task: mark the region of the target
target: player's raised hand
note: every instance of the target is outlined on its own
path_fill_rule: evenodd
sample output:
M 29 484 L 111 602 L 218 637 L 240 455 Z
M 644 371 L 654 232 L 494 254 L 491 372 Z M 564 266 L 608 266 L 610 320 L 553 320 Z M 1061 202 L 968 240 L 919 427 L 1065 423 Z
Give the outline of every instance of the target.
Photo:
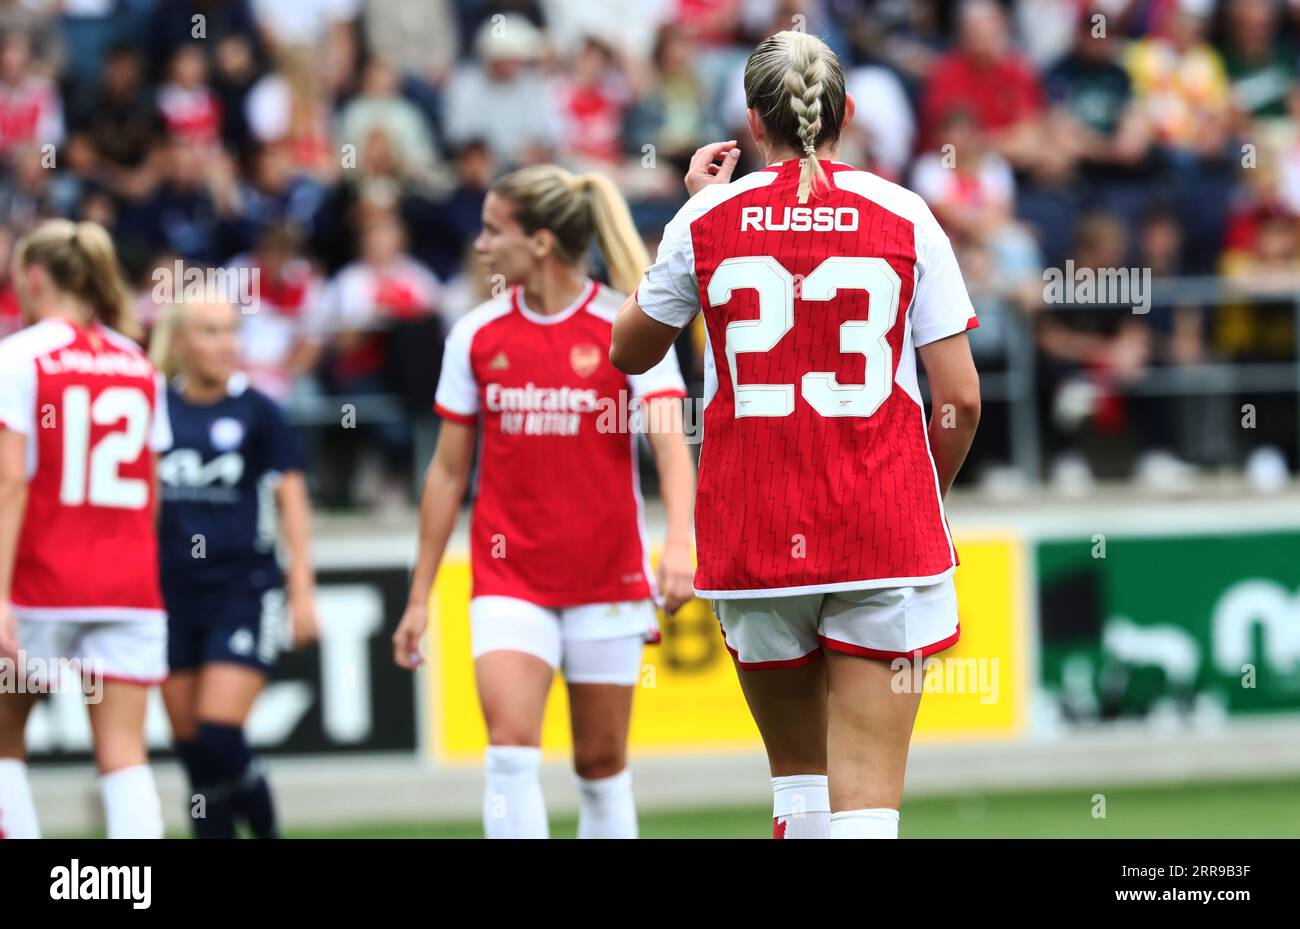
M 0 661 L 8 659 L 17 662 L 19 647 L 17 622 L 10 604 L 6 601 L 0 599 Z
M 665 546 L 658 565 L 657 578 L 658 585 L 664 600 L 663 610 L 670 616 L 693 598 L 694 565 L 689 545 L 684 543 L 675 543 L 669 542 Z
M 730 181 L 740 154 L 735 139 L 708 144 L 698 149 L 692 157 L 684 181 L 690 196 L 694 196 L 698 191 L 711 184 L 726 183 Z
M 428 609 L 422 605 L 408 605 L 393 636 L 394 660 L 398 666 L 407 670 L 415 670 L 424 660 L 420 652 L 421 642 L 428 623 Z

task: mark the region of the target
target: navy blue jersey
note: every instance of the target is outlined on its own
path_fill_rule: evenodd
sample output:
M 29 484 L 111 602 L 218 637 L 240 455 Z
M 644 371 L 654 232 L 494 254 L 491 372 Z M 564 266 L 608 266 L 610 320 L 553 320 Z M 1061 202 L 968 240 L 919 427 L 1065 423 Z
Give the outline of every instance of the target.
M 163 499 L 160 529 L 160 563 L 164 587 L 224 583 L 238 575 L 255 571 L 274 583 L 281 577 L 275 555 L 278 510 L 275 491 L 283 472 L 305 470 L 305 457 L 296 435 L 273 400 L 247 385 L 247 377 L 237 374 L 231 377 L 226 397 L 211 405 L 197 405 L 187 401 L 173 385 L 168 392 L 174 443 L 158 464 Z

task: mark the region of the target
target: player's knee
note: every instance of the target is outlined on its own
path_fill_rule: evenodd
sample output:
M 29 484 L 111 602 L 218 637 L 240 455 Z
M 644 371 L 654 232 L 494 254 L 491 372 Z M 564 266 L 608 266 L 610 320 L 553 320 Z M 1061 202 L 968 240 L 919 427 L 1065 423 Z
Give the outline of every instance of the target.
M 192 712 L 176 713 L 169 712 L 168 719 L 173 741 L 179 743 L 191 743 L 196 741 L 198 725 L 196 716 Z
M 134 733 L 114 733 L 96 740 L 94 751 L 97 767 L 102 775 L 126 768 L 148 764 L 148 754 L 142 734 L 137 737 Z
M 530 731 L 528 727 L 509 721 L 505 721 L 488 725 L 488 740 L 490 745 L 505 747 L 537 747 L 539 742 L 537 734 Z
M 599 779 L 613 776 L 623 770 L 626 765 L 625 751 L 621 745 L 612 743 L 592 746 L 576 746 L 574 754 L 574 768 L 579 777 L 589 780 Z
M 195 730 L 195 743 L 205 764 L 218 781 L 241 776 L 252 762 L 252 751 L 241 727 L 201 719 Z

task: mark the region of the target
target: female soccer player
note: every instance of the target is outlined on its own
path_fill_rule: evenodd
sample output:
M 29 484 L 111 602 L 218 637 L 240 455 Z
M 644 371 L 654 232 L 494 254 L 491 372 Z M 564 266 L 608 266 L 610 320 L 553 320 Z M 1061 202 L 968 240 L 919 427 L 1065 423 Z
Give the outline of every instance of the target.
M 24 679 L 38 685 L 0 693 L 0 834 L 12 837 L 40 837 L 24 764 L 24 729 L 38 689 L 80 685 L 87 701 L 109 838 L 162 838 L 163 822 L 144 737 L 147 690 L 166 674 L 166 623 L 158 584 L 154 460 L 171 442 L 162 382 L 132 338 L 131 296 L 121 279 L 110 235 L 97 224 L 51 219 L 18 241 L 13 263 L 16 288 L 28 327 L 0 343 L 0 661 L 14 662 Z
M 259 839 L 278 836 L 273 802 L 266 780 L 245 736 L 244 724 L 285 641 L 286 608 L 291 621 L 292 645 L 301 645 L 316 637 L 314 578 L 309 552 L 310 506 L 304 473 L 306 464 L 296 436 L 274 401 L 253 388 L 236 368 L 239 356 L 239 309 L 227 303 L 170 306 L 154 336 L 150 351 L 158 368 L 173 379 L 168 395 L 175 444 L 158 466 L 163 491 L 160 541 L 163 593 L 168 613 L 168 675 L 162 689 L 176 747 L 195 794 L 190 811 L 196 838 L 233 838 L 241 820 Z M 289 560 L 287 583 L 276 557 L 278 510 Z
M 608 363 L 611 324 L 623 296 L 585 277 L 581 263 L 594 233 L 616 288 L 630 290 L 648 263 L 625 204 L 611 182 L 596 174 L 573 175 L 553 166 L 538 166 L 517 171 L 496 183 L 485 200 L 482 232 L 474 245 L 494 277 L 510 289 L 462 317 L 448 337 L 436 400 L 443 427 L 423 491 L 420 544 L 406 612 L 394 637 L 395 661 L 407 669 L 417 667 L 431 588 L 463 495 L 476 441 L 481 441 L 479 487 L 472 522 L 472 644 L 479 695 L 489 737 L 483 817 L 487 837 L 548 837 L 548 826 L 539 779 L 542 715 L 555 668 L 562 668 L 568 685 L 580 800 L 579 838 L 636 837 L 638 827 L 625 755 L 632 699 L 645 639 L 658 635 L 638 483 L 636 434 L 622 414 L 642 403 L 669 523 L 656 586 L 669 614 L 690 599 L 692 570 L 690 543 L 694 467 L 681 432 L 682 378 L 672 353 L 631 378 Z
M 836 160 L 839 134 L 855 113 L 839 63 L 824 43 L 801 32 L 782 32 L 764 41 L 749 58 L 745 74 L 749 130 L 768 167 L 733 182 L 734 142 L 701 148 L 686 179 L 694 195 L 665 230 L 657 261 L 616 318 L 611 359 L 625 373 L 645 370 L 658 362 L 681 329 L 702 309 L 708 335 L 703 451 L 696 518 L 699 596 L 711 598 L 771 763 L 775 836 L 896 837 L 907 752 L 921 694 L 893 691 L 894 659 L 916 661 L 956 643 L 959 633 L 952 573 L 957 561 L 941 502 L 969 448 L 980 412 L 978 381 L 965 334 L 976 320 L 948 240 L 919 196 Z M 927 428 L 916 376 L 917 355 L 928 376 L 934 413 Z

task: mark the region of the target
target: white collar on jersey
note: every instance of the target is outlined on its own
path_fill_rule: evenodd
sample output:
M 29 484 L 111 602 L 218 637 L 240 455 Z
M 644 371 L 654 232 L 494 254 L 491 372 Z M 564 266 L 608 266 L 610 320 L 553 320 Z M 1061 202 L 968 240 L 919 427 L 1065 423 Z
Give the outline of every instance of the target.
M 232 397 L 241 396 L 251 385 L 247 374 L 241 371 L 235 371 L 228 377 L 226 388 L 227 396 Z M 172 384 L 178 392 L 183 393 L 185 384 L 183 375 L 178 374 L 172 379 Z
M 588 279 L 586 285 L 575 302 L 559 312 L 551 314 L 542 314 L 528 307 L 524 300 L 524 291 L 521 285 L 513 287 L 511 299 L 514 305 L 524 317 L 533 322 L 543 325 L 553 325 L 564 321 L 578 312 L 590 303 L 597 293 L 599 286 L 595 281 Z

